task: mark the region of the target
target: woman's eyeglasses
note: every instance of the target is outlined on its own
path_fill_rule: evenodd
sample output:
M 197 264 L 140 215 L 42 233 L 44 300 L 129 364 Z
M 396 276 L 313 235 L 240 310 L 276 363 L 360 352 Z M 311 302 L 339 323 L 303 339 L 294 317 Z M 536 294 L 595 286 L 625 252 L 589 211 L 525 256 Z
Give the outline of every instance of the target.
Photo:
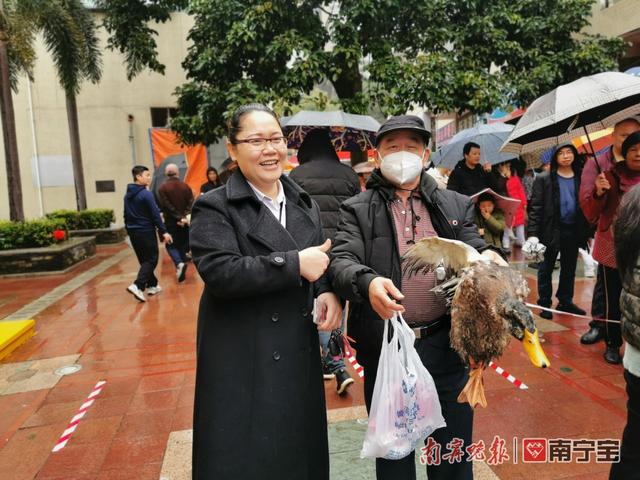
M 239 140 L 234 141 L 236 144 L 243 143 L 248 144 L 250 148 L 257 150 L 262 150 L 266 148 L 267 144 L 271 144 L 275 148 L 280 148 L 286 145 L 286 139 L 283 135 L 279 137 L 269 138 L 254 138 Z

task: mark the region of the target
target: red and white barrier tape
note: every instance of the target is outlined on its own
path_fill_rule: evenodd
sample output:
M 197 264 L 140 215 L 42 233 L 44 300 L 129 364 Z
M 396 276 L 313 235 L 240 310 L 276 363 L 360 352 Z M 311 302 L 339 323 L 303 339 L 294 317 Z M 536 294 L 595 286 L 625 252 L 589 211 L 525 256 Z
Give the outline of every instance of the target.
M 345 338 L 344 341 L 345 355 L 352 366 L 360 378 L 364 378 L 364 369 L 357 361 L 353 353 L 348 344 L 348 342 Z
M 81 406 L 76 414 L 71 420 L 68 426 L 65 430 L 52 450 L 53 453 L 60 451 L 65 447 L 71 436 L 76 429 L 80 421 L 85 415 L 87 411 L 92 405 L 106 383 L 106 381 L 98 381 L 94 388 L 87 398 L 87 399 Z
M 528 386 L 520 380 L 516 378 L 508 372 L 503 369 L 492 361 L 490 361 L 489 366 L 504 378 L 518 388 L 524 390 L 528 389 Z
M 597 318 L 585 315 L 576 314 L 559 310 L 541 306 L 536 304 L 528 303 L 524 303 L 527 307 L 559 314 L 572 316 L 574 317 L 603 322 L 604 323 L 616 323 L 620 324 L 622 322 L 619 320 L 613 320 L 609 319 Z

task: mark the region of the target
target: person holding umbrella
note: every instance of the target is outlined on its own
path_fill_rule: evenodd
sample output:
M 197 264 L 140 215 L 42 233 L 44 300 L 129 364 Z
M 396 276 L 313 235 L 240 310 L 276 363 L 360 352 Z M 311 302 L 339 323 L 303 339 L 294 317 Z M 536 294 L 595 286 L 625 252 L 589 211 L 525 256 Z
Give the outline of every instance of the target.
M 464 195 L 470 196 L 486 188 L 492 188 L 493 184 L 493 177 L 491 173 L 491 166 L 488 162 L 484 166 L 480 166 L 481 152 L 479 143 L 469 142 L 463 146 L 463 160 L 460 160 L 451 173 L 447 185 L 447 189 L 455 191 Z
M 588 228 L 578 202 L 578 194 L 580 186 L 580 174 L 577 149 L 571 144 L 558 146 L 553 155 L 550 172 L 544 172 L 535 179 L 531 201 L 529 205 L 529 237 L 523 247 L 524 256 L 535 257 L 535 251 L 545 255 L 537 270 L 538 284 L 538 304 L 543 307 L 551 308 L 552 294 L 552 274 L 558 254 L 561 255 L 560 279 L 556 294 L 559 302 L 557 309 L 565 312 L 583 315 L 587 313 L 573 302 L 575 275 L 579 247 L 586 243 Z M 543 310 L 539 313 L 542 318 L 549 319 L 553 317 L 551 312 Z
M 591 195 L 585 203 L 585 214 L 590 222 L 597 224 L 593 254 L 594 258 L 603 267 L 603 280 L 605 289 L 604 310 L 605 319 L 620 320 L 620 296 L 622 287 L 614 250 L 613 233 L 611 227 L 614 221 L 621 200 L 628 190 L 640 182 L 640 131 L 630 134 L 622 145 L 621 151 L 625 158 L 624 162 L 617 163 L 611 170 L 599 174 L 596 178 Z M 621 360 L 619 349 L 622 344 L 620 327 L 618 323 L 605 322 L 605 339 L 607 346 L 604 357 L 608 363 L 619 364 Z
M 351 167 L 342 164 L 331 142 L 328 129 L 319 127 L 308 132 L 298 150 L 297 156 L 300 165 L 290 173 L 289 178 L 305 190 L 318 205 L 320 209 L 323 230 L 325 237 L 333 241 L 335 234 L 339 216 L 339 209 L 342 202 L 360 192 L 358 176 Z M 323 374 L 325 379 L 336 378 L 336 390 L 339 395 L 345 394 L 348 387 L 355 382 L 346 370 L 342 355 L 332 355 L 329 346 L 331 332 L 319 332 L 320 344 L 323 356 Z M 333 337 L 341 338 L 338 331 Z
M 634 118 L 627 118 L 615 124 L 612 134 L 612 145 L 595 157 L 590 157 L 585 164 L 582 175 L 580 193 L 580 203 L 583 209 L 593 191 L 593 186 L 598 173 L 610 170 L 617 162 L 624 161 L 621 148 L 625 139 L 634 132 L 640 130 L 640 122 Z M 584 344 L 593 344 L 605 338 L 605 324 L 597 319 L 605 317 L 605 301 L 606 293 L 604 287 L 604 268 L 599 264 L 597 271 L 592 301 L 591 314 L 594 319 L 589 324 L 590 328 L 579 340 Z

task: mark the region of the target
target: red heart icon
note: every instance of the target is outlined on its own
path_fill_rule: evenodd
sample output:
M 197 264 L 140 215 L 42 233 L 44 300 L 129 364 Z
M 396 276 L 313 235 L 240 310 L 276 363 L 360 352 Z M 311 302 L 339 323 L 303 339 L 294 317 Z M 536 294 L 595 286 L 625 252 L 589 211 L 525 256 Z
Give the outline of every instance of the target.
M 523 462 L 534 462 L 538 463 L 542 462 L 546 462 L 547 456 L 547 439 L 523 439 Z

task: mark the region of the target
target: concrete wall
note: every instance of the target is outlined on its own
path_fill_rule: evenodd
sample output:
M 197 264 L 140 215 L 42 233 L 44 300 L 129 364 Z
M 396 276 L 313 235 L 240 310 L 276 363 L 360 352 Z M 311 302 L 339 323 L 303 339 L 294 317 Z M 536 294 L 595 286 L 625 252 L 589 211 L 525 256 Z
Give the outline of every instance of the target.
M 603 8 L 604 0 L 596 0 L 592 8 L 591 25 L 584 28 L 585 33 L 599 34 L 607 36 L 622 36 L 635 30 L 640 29 L 640 0 L 609 0 L 609 7 Z
M 181 63 L 187 52 L 187 35 L 193 20 L 187 14 L 173 14 L 171 21 L 154 27 L 159 33 L 157 40 L 160 60 L 166 67 L 165 75 L 144 72 L 128 83 L 122 55 L 106 49 L 107 32 L 100 30 L 103 49 L 103 78 L 98 85 L 84 84 L 77 99 L 88 208 L 114 208 L 118 224 L 122 224 L 122 198 L 128 182 L 133 161 L 128 118 L 129 113 L 135 117 L 132 123 L 137 164 L 151 166 L 151 160 L 148 131 L 151 126 L 150 108 L 175 106 L 176 100 L 172 93 L 186 79 Z M 25 214 L 29 218 L 38 217 L 42 214 L 33 166 L 36 152 L 45 170 L 53 166 L 53 173 L 47 180 L 65 184 L 65 162 L 70 165 L 70 146 L 64 93 L 59 86 L 53 64 L 42 43 L 38 43 L 38 59 L 35 70 L 35 81 L 31 84 L 32 112 L 29 107 L 29 84 L 25 78 L 20 83 L 19 93 L 14 96 L 17 131 Z M 46 186 L 41 189 L 44 213 L 61 208 L 76 208 L 74 186 Z M 0 181 L 0 219 L 9 219 L 7 181 Z M 115 193 L 96 193 L 96 180 L 115 180 Z M 6 165 L 3 160 L 0 164 L 0 178 L 6 178 Z M 96 14 L 96 22 L 101 21 L 100 16 Z

